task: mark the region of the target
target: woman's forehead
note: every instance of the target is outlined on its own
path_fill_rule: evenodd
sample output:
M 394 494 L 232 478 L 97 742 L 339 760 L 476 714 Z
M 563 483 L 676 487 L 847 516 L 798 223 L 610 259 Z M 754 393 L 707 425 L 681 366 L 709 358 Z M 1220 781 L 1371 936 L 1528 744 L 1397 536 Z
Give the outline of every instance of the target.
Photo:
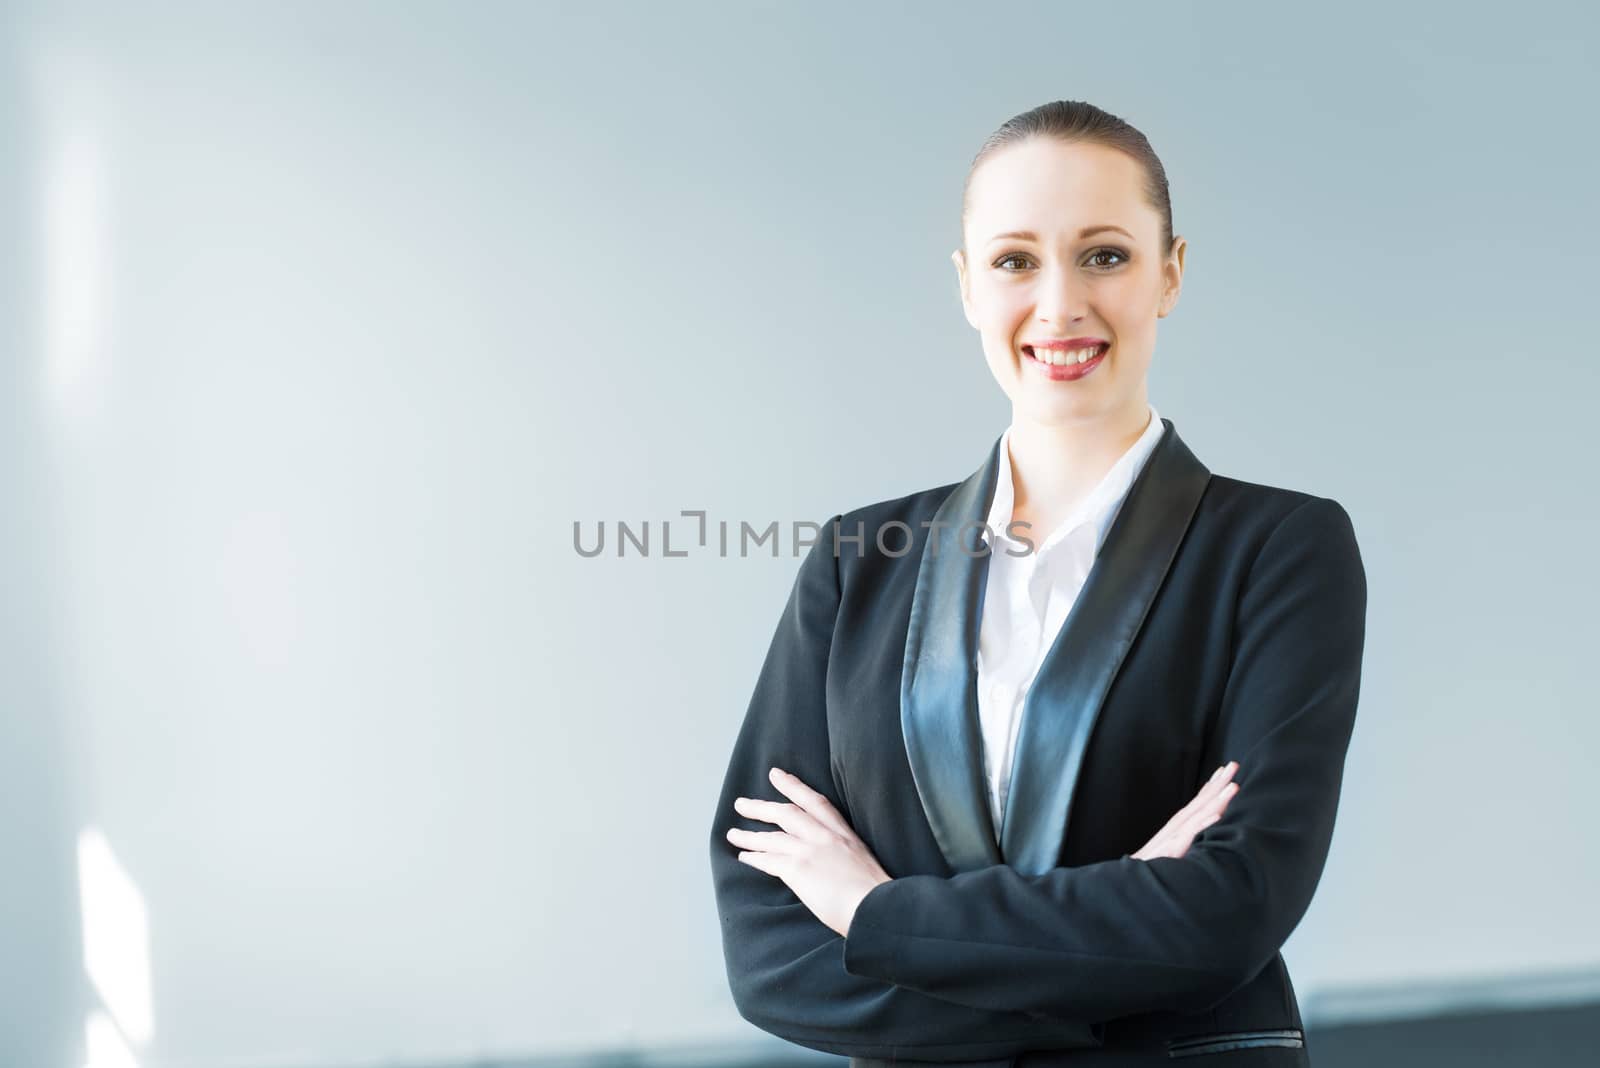
M 1136 241 L 1157 241 L 1161 225 L 1160 215 L 1147 199 L 1143 167 L 1126 153 L 1097 144 L 1069 143 L 1051 138 L 1034 138 L 997 151 L 976 168 L 969 185 L 965 236 L 970 247 L 979 248 L 1000 240 L 1031 240 L 1008 235 L 1033 234 L 1032 240 L 1045 243 L 1079 240 L 1083 231 L 1101 225 L 1115 225 L 1130 233 Z
M 966 222 L 966 238 L 974 248 L 1006 242 L 1054 243 L 1117 238 L 1136 241 L 1155 241 L 1162 220 L 1137 187 L 1097 190 L 1026 186 L 996 189 L 972 201 Z

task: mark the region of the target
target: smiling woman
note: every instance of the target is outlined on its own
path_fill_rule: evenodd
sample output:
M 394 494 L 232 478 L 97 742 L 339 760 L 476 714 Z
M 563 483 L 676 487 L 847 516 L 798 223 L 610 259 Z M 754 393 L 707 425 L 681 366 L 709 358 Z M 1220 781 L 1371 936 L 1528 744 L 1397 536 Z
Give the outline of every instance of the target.
M 744 1018 L 799 1045 L 850 1056 L 857 1067 L 924 1062 L 980 1066 L 1153 1065 L 1197 1055 L 1208 1064 L 1308 1065 L 1298 1002 L 1279 950 L 1308 908 L 1327 857 L 1358 696 L 1366 613 L 1366 577 L 1349 515 L 1334 499 L 1212 475 L 1147 399 L 1157 323 L 1177 305 L 1187 242 L 1173 234 L 1164 170 L 1139 131 L 1087 103 L 1058 101 L 1010 119 L 977 153 L 963 195 L 961 247 L 953 253 L 965 316 L 1011 409 L 1011 422 L 966 479 L 835 514 L 800 567 L 734 746 L 712 824 L 711 863 L 731 992 Z M 884 553 L 876 534 L 890 524 L 914 531 L 910 552 Z

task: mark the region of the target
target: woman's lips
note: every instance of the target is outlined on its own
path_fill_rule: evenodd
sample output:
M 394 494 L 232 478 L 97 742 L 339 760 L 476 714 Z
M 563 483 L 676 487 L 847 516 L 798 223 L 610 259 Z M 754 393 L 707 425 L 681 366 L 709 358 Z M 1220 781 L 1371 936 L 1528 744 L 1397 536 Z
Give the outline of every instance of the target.
M 1036 358 L 1032 346 L 1024 346 L 1022 351 L 1026 362 L 1038 373 L 1053 381 L 1067 381 L 1081 379 L 1098 367 L 1109 350 L 1109 345 L 1104 345 L 1093 350 L 1095 354 L 1082 363 L 1076 361 L 1077 350 L 1073 350 L 1071 354 L 1073 358 L 1064 364 L 1058 365 L 1045 362 Z

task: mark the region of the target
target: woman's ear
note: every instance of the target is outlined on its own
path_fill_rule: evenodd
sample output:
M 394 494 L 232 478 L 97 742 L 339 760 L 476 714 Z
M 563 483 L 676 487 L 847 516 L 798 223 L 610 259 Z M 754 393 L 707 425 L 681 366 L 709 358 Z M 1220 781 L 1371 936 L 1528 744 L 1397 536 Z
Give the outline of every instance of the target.
M 1163 266 L 1163 290 L 1158 309 L 1158 318 L 1166 317 L 1176 304 L 1180 295 L 1186 250 L 1186 239 L 1178 235 L 1174 240 L 1172 252 Z
M 965 317 L 970 325 L 975 329 L 977 328 L 972 309 L 970 296 L 969 279 L 967 274 L 963 250 L 958 248 L 952 252 L 951 258 L 957 270 L 959 293 Z

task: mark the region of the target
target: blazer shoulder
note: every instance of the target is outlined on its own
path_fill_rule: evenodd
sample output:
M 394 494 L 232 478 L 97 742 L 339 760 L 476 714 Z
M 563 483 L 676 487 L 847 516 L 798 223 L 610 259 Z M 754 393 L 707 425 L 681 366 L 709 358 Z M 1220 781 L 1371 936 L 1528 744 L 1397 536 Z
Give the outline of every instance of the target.
M 1263 484 L 1212 474 L 1196 520 L 1206 532 L 1205 544 L 1228 546 L 1230 555 L 1253 562 L 1248 566 L 1252 571 L 1269 545 L 1276 544 L 1279 552 L 1327 554 L 1349 568 L 1360 569 L 1360 549 L 1353 521 L 1344 506 L 1336 499 L 1297 489 Z
M 870 574 L 882 570 L 897 571 L 908 562 L 913 567 L 920 558 L 922 545 L 928 535 L 928 526 L 942 504 L 962 482 L 956 481 L 890 498 L 869 502 L 835 513 L 826 521 L 829 528 L 820 539 L 830 545 L 842 581 L 848 585 L 864 563 Z
M 888 523 L 901 522 L 913 525 L 925 519 L 931 519 L 943 502 L 961 483 L 956 481 L 895 497 L 867 503 L 839 513 L 838 519 L 853 531 L 858 523 L 863 524 L 869 532 Z
M 1325 502 L 1317 506 L 1326 512 L 1348 515 L 1339 501 L 1304 490 L 1268 485 L 1212 473 L 1202 503 L 1202 510 L 1224 520 L 1273 528 L 1297 510 L 1313 501 Z

